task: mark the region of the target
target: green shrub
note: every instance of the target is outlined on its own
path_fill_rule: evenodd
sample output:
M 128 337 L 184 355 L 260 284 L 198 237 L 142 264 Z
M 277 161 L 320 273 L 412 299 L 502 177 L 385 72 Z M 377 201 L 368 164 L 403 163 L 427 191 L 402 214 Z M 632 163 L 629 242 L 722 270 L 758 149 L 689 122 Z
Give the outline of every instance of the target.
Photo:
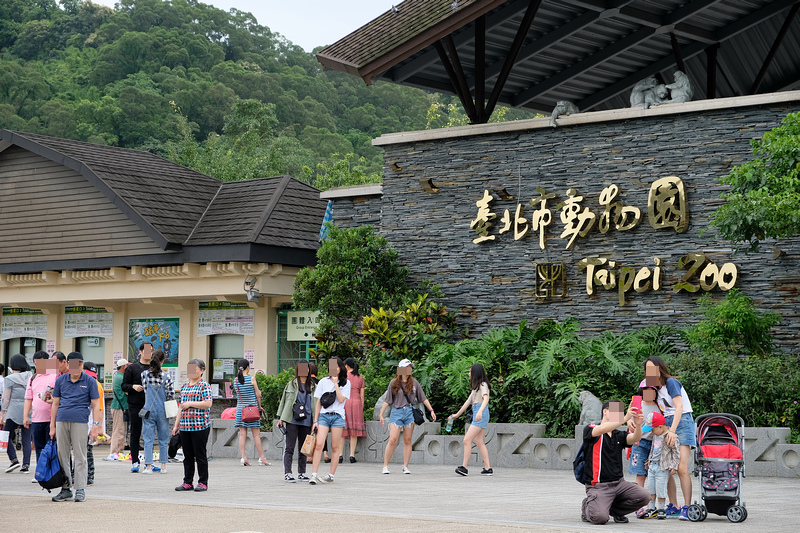
M 294 371 L 290 368 L 276 375 L 256 374 L 255 378 L 262 395 L 261 405 L 266 414 L 267 421 L 262 423 L 262 430 L 268 431 L 272 429 L 272 422 L 276 415 L 278 406 L 285 386 L 294 378 Z

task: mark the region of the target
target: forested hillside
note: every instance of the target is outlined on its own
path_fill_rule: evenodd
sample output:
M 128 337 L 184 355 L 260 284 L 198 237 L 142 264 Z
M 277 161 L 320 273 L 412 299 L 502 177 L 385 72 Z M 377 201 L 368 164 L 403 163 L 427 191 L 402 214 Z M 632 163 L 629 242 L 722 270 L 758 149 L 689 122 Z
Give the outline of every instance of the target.
M 371 146 L 370 140 L 384 133 L 464 124 L 464 113 L 452 97 L 385 83 L 369 87 L 356 77 L 322 69 L 314 57 L 268 28 L 269 21 L 256 21 L 251 14 L 235 10 L 226 12 L 194 0 L 122 0 L 112 9 L 77 0 L 1 0 L 0 5 L 0 127 L 154 152 L 222 179 L 232 180 L 288 173 L 322 187 L 376 179 L 382 167 L 381 151 Z M 510 110 L 501 119 L 528 117 L 524 112 Z

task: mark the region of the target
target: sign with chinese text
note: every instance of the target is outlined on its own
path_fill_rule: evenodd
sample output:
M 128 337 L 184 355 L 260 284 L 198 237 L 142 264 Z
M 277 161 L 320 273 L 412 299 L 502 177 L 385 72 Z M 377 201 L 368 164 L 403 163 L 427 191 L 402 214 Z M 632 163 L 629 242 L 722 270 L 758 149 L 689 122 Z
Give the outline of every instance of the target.
M 179 341 L 179 332 L 180 320 L 176 317 L 168 318 L 132 318 L 129 322 L 129 360 L 137 360 L 139 346 L 144 342 L 150 342 L 153 346 L 153 351 L 162 350 L 165 355 L 164 367 L 176 367 L 178 363 Z
M 314 330 L 320 324 L 319 311 L 287 311 L 287 341 L 315 341 Z
M 254 336 L 254 310 L 245 303 L 235 302 L 199 302 L 198 321 L 198 336 L 221 334 L 236 334 Z
M 96 308 L 88 306 L 77 306 L 73 307 L 65 307 L 64 320 L 64 337 L 68 338 L 83 337 L 98 337 L 111 338 L 113 335 L 113 313 L 109 313 L 103 308 Z
M 0 318 L 0 340 L 25 337 L 30 338 L 39 338 L 47 340 L 47 316 L 43 314 L 41 310 L 37 309 L 21 308 L 6 308 L 2 308 L 2 315 Z

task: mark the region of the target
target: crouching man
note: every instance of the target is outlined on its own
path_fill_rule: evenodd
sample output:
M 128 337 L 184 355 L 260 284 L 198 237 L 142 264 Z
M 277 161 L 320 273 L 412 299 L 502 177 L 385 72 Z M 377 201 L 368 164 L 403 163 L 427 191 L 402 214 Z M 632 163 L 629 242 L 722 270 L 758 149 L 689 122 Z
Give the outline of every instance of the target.
M 609 400 L 602 405 L 602 419 L 599 425 L 589 425 L 584 428 L 583 438 L 585 462 L 584 477 L 586 496 L 582 505 L 582 519 L 595 525 L 605 524 L 611 516 L 616 523 L 627 523 L 628 519 L 625 515 L 635 511 L 648 503 L 650 499 L 648 491 L 636 484 L 623 480 L 623 450 L 641 439 L 642 414 L 633 406 L 624 415 L 624 404 L 617 400 Z M 630 433 L 618 429 L 633 418 L 635 431 Z

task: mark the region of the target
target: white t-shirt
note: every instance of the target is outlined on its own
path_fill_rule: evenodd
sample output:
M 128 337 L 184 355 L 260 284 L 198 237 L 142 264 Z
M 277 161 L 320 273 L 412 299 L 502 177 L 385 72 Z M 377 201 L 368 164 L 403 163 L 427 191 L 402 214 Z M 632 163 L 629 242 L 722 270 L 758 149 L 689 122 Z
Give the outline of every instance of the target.
M 324 393 L 329 392 L 335 392 L 335 386 L 333 381 L 328 376 L 320 380 L 316 387 L 314 395 L 317 398 L 321 398 Z M 325 413 L 339 413 L 344 420 L 345 418 L 345 402 L 339 402 L 337 397 L 329 407 L 321 407 L 320 414 Z M 345 399 L 349 399 L 351 387 L 349 380 L 346 385 L 339 388 Z
M 674 378 L 668 378 L 665 386 L 660 387 L 658 390 L 657 402 L 663 411 L 664 416 L 674 416 L 676 410 L 674 404 L 673 398 L 681 395 L 682 401 L 682 413 L 692 413 L 692 408 L 687 393 L 680 382 Z

